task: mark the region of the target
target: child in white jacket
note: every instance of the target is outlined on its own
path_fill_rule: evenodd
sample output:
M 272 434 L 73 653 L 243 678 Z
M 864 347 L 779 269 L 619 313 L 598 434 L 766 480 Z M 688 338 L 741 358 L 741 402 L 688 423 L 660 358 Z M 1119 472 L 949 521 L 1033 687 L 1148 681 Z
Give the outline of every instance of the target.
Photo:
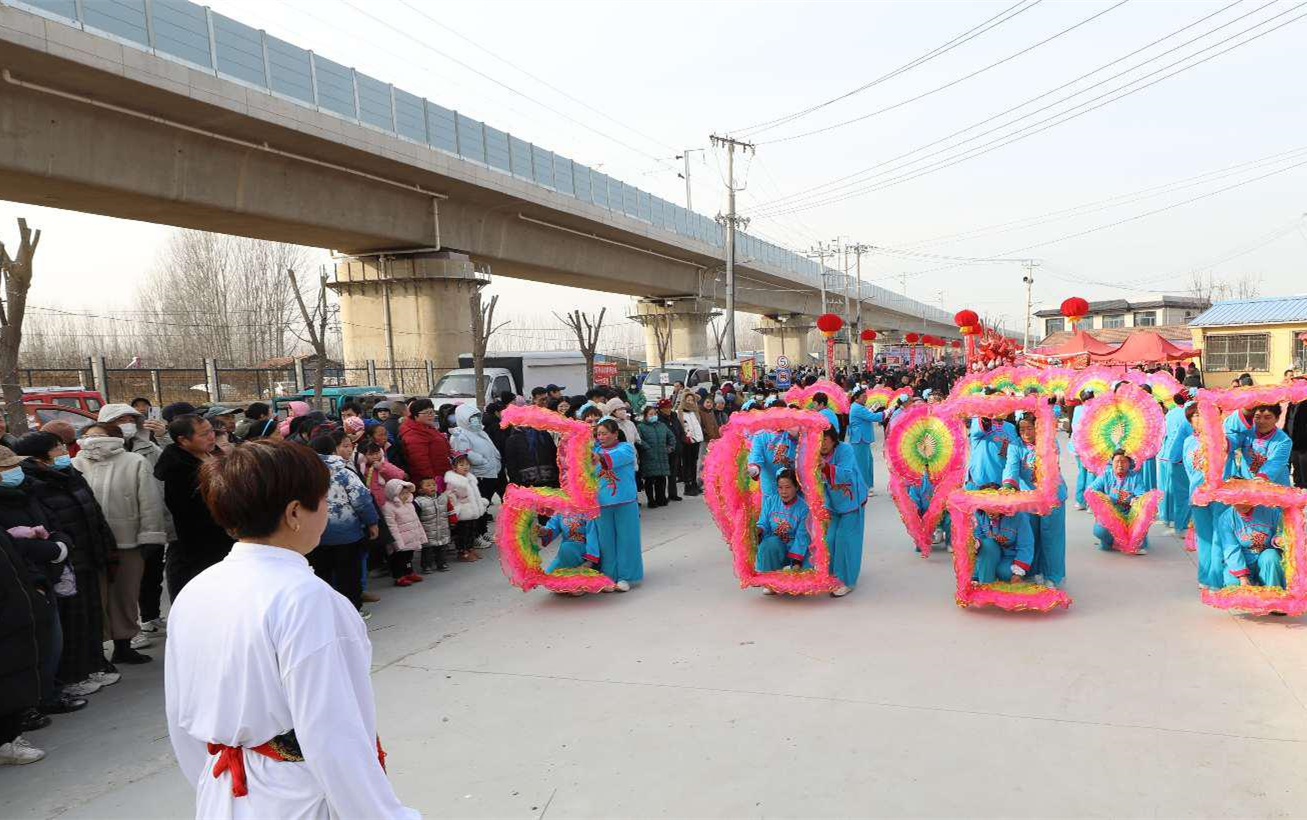
M 396 586 L 406 587 L 426 579 L 412 570 L 412 559 L 415 553 L 420 553 L 427 537 L 413 502 L 414 485 L 400 479 L 391 479 L 386 484 L 385 491 L 387 500 L 381 511 L 392 538 L 390 561 L 391 574 Z
M 492 542 L 487 533 L 485 514 L 490 503 L 480 494 L 476 478 L 471 474 L 471 463 L 466 453 L 455 451 L 451 459 L 452 469 L 445 474 L 445 483 L 452 509 L 449 519 L 452 525 L 452 534 L 460 562 L 481 560 L 474 550 L 488 548 Z

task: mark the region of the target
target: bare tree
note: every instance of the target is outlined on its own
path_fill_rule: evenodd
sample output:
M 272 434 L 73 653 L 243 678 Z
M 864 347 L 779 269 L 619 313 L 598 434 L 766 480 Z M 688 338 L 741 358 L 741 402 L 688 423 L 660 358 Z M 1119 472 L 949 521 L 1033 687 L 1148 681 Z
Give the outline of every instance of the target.
M 472 321 L 473 347 L 472 355 L 476 390 L 476 407 L 484 410 L 486 385 L 484 371 L 484 360 L 490 338 L 498 330 L 509 323 L 505 322 L 497 326 L 493 322 L 498 295 L 493 296 L 487 305 L 483 305 L 479 288 L 470 295 Z M 524 389 L 520 384 L 518 389 Z
M 334 313 L 327 300 L 328 290 L 325 270 L 320 272 L 318 290 L 312 311 L 308 308 L 302 291 L 297 281 L 294 268 L 287 268 L 288 278 L 306 330 L 308 343 L 312 346 L 316 360 L 316 367 L 313 406 L 319 410 L 324 410 L 322 397 L 327 361 L 326 336 L 328 326 Z
M 585 359 L 586 375 L 586 385 L 594 385 L 594 365 L 606 308 L 602 308 L 593 322 L 589 315 L 577 310 L 563 316 L 555 313 L 555 317 L 572 329 L 576 336 L 581 351 Z
M 1212 272 L 1203 272 L 1195 271 L 1191 272 L 1187 291 L 1193 296 L 1212 302 L 1231 299 L 1242 299 L 1253 298 L 1259 295 L 1261 278 L 1258 274 L 1245 273 L 1231 279 L 1218 280 Z
M 41 230 L 31 231 L 23 217 L 17 220 L 20 242 L 17 257 L 11 257 L 4 245 L 0 241 L 0 274 L 4 280 L 4 304 L 0 306 L 0 379 L 9 429 L 15 436 L 28 432 L 27 417 L 22 401 L 22 390 L 17 373 L 18 359 L 22 341 L 23 322 L 26 312 L 26 302 L 33 275 L 33 261 L 41 236 Z

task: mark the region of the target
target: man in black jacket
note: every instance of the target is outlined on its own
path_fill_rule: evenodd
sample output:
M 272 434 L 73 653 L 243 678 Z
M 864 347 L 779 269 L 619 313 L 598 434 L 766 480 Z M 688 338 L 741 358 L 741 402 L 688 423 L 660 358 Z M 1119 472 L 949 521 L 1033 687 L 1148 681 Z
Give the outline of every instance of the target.
M 199 470 L 204 462 L 214 455 L 215 435 L 210 421 L 193 414 L 184 414 L 174 418 L 169 424 L 168 430 L 172 443 L 164 449 L 155 465 L 154 477 L 164 483 L 164 501 L 174 521 L 178 540 L 169 546 L 165 559 L 165 572 L 170 598 L 175 602 L 185 585 L 200 572 L 225 558 L 234 540 L 213 519 L 199 492 Z
M 556 488 L 560 486 L 557 462 L 557 449 L 552 437 L 548 432 L 530 428 L 509 426 L 502 453 L 505 471 L 510 482 L 524 487 L 551 487 Z
M 24 713 L 36 706 L 42 691 L 36 623 L 38 606 L 50 607 L 32 579 L 32 566 L 18 551 L 5 533 L 0 530 L 0 766 L 36 762 L 44 757 L 44 752 L 29 745 L 21 738 Z M 53 542 L 42 545 L 54 549 Z
M 1307 489 L 1307 401 L 1290 404 L 1283 429 L 1290 437 L 1292 441 L 1290 459 L 1295 487 Z

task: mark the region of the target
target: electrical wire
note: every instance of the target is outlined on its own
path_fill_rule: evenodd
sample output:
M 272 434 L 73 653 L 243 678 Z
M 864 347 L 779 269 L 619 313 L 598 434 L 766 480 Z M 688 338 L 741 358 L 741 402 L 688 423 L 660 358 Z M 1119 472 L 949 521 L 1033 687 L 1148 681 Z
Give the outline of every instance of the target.
M 759 145 L 770 145 L 788 142 L 825 133 L 875 117 L 902 107 L 958 85 L 1037 49 L 1091 22 L 1126 4 L 1129 0 L 1119 0 L 1117 3 L 1036 43 L 999 60 L 942 85 L 874 111 L 836 123 L 807 131 L 760 142 Z
M 796 200 L 829 195 L 835 191 L 863 183 L 857 178 L 884 166 L 934 147 L 1023 108 L 1065 89 L 1152 48 L 1240 4 L 1244 0 L 1235 0 L 1229 4 L 1151 42 L 1060 85 L 928 143 L 860 170 L 796 192 L 766 204 L 773 207 L 783 203 L 791 203 Z M 1084 93 L 1137 69 L 1174 51 L 1211 35 L 1274 4 L 1276 0 L 1270 2 L 1211 29 L 1193 38 L 1117 74 L 1099 81 L 1077 93 Z M 1048 107 L 1028 113 L 1022 117 L 1033 116 Z M 1021 118 L 1017 118 L 999 128 L 1019 122 Z M 994 129 L 976 136 L 993 133 Z M 1077 96 L 1071 95 L 1058 102 Z
M 850 91 L 796 112 L 772 120 L 735 130 L 742 135 L 751 134 L 755 135 L 795 120 L 880 84 L 923 64 L 956 48 L 1038 5 L 1042 0 L 1026 5 L 1027 0 L 1021 0 L 990 18 L 921 56 Z M 1024 5 L 1026 6 L 1009 15 L 1008 13 Z
M 770 212 L 781 215 L 833 204 L 907 182 L 966 161 L 1030 137 L 1072 120 L 1164 81 L 1268 35 L 1307 16 L 1307 12 L 1291 18 L 1269 29 L 1153 80 L 1139 87 L 1127 90 L 1129 86 L 1151 77 L 1264 25 L 1307 4 L 1300 3 L 1290 9 L 1252 26 L 1247 29 L 1112 90 L 1015 131 L 927 166 L 910 171 L 900 176 L 878 182 L 827 200 L 812 202 Z M 894 173 L 923 160 L 915 160 L 899 168 L 883 172 L 874 176 Z M 991 133 L 1007 126 L 1001 126 L 984 133 Z M 964 141 L 969 142 L 985 134 L 981 134 Z M 952 146 L 943 151 L 953 150 L 959 146 Z M 1084 109 L 1072 114 L 1078 108 Z

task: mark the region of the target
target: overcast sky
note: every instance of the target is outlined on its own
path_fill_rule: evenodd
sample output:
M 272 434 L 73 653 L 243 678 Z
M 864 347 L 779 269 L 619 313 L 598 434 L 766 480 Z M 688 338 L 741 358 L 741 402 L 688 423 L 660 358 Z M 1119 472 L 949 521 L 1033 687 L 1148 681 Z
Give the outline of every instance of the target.
M 867 3 L 501 3 L 435 3 L 418 0 L 214 0 L 214 9 L 680 203 L 686 194 L 673 156 L 683 148 L 707 148 L 709 132 L 746 134 L 758 143 L 756 158 L 741 160 L 741 212 L 764 237 L 800 250 L 838 237 L 897 250 L 863 257 L 864 277 L 951 311 L 969 307 L 1019 325 L 1025 302 L 1020 262 L 968 263 L 953 259 L 1037 258 L 1035 307 L 1071 296 L 1141 298 L 1156 292 L 1181 292 L 1191 270 L 1213 270 L 1219 278 L 1256 274 L 1264 294 L 1300 292 L 1307 263 L 1307 83 L 1307 19 L 1250 39 L 1307 11 L 1291 1 L 1153 2 L 1130 0 Z M 13 217 L 24 214 L 45 230 L 33 303 L 68 307 L 123 306 L 170 228 L 0 202 L 0 232 L 14 241 Z M 529 312 L 545 298 L 566 295 L 571 303 L 625 310 L 628 299 L 500 280 L 501 311 Z M 691 155 L 694 206 L 709 215 L 724 207 L 723 157 L 710 149 Z M 802 111 L 870 83 L 872 87 L 760 132 L 748 128 Z M 1109 96 L 1069 109 L 1120 87 L 1135 88 L 1178 70 L 1177 74 L 1116 102 Z M 926 61 L 922 57 L 981 24 L 993 27 Z M 1102 107 L 1036 133 L 1048 118 L 1107 101 Z M 1065 89 L 950 138 L 956 133 L 1068 83 Z M 1031 136 L 1000 148 L 993 142 L 1028 125 Z M 864 116 L 820 134 L 772 142 Z M 1197 61 L 1245 40 L 1250 42 L 1185 71 Z M 1039 113 L 1031 112 L 1083 89 L 1084 93 Z M 817 187 L 865 170 L 838 188 Z M 1028 118 L 981 136 L 1026 113 Z

